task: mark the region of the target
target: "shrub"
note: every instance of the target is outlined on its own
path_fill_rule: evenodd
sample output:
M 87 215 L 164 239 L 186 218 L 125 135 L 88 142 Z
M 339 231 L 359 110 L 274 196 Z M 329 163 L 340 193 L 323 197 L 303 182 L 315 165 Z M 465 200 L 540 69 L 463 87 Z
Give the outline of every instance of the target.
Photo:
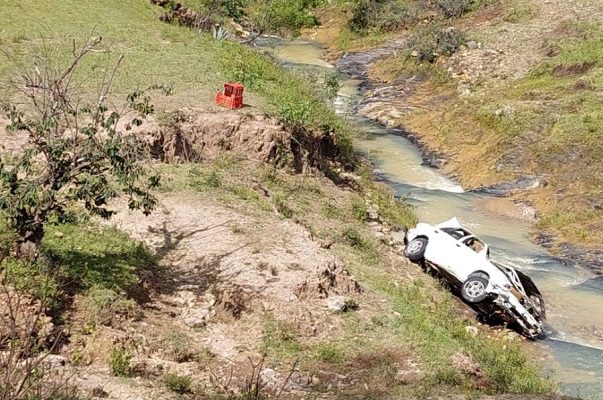
M 124 377 L 129 376 L 130 372 L 130 362 L 132 357 L 129 351 L 125 347 L 121 346 L 117 346 L 112 348 L 109 357 L 108 362 L 111 372 L 115 376 Z
M 162 380 L 165 385 L 172 391 L 179 394 L 184 394 L 192 392 L 192 379 L 188 376 L 181 376 L 173 373 L 169 373 L 164 376 Z
M 454 18 L 459 17 L 465 13 L 473 9 L 475 0 L 435 0 L 435 4 L 437 9 L 447 18 Z
M 107 76 L 98 89 L 99 97 L 90 103 L 83 102 L 77 70 L 87 57 L 99 51 L 100 38 L 91 38 L 79 49 L 74 49 L 71 62 L 59 70 L 41 55 L 32 71 L 24 69 L 14 83 L 27 101 L 30 108 L 14 104 L 3 106 L 9 120 L 7 132 L 24 132 L 29 141 L 17 158 L 0 157 L 0 211 L 4 213 L 10 230 L 18 236 L 15 245 L 18 257 L 29 259 L 36 259 L 49 219 L 64 212 L 67 206 L 79 204 L 92 214 L 109 219 L 115 212 L 108 207 L 108 201 L 120 195 L 126 196 L 130 209 L 142 209 L 146 215 L 154 209 L 156 200 L 149 192 L 159 184 L 159 176 L 148 176 L 142 162 L 146 156 L 145 145 L 131 131 L 132 127 L 141 125 L 146 117 L 155 111 L 144 91 L 138 90 L 127 96 L 127 108 L 136 115 L 122 128 L 118 126 L 121 117 L 107 101 L 114 77 L 121 62 L 121 57 L 112 70 L 106 71 Z
M 354 32 L 359 33 L 369 29 L 376 29 L 384 32 L 397 30 L 413 22 L 417 19 L 418 12 L 416 7 L 412 2 L 405 0 L 358 0 L 354 2 L 352 9 L 352 16 L 348 22 L 349 28 Z
M 431 63 L 435 62 L 440 55 L 449 56 L 455 53 L 458 49 L 466 40 L 466 35 L 461 31 L 455 28 L 451 27 L 443 29 L 435 25 L 431 25 L 425 28 L 417 30 L 413 35 L 410 40 L 409 46 L 412 51 L 416 53 L 417 62 L 427 62 Z
M 310 27 L 318 25 L 317 19 L 311 14 L 311 10 L 323 2 L 319 0 L 257 0 L 252 2 L 250 9 L 249 16 L 252 23 L 256 28 L 258 32 L 286 33 L 290 33 L 295 36 L 299 35 L 300 30 L 305 27 Z
M 367 208 L 366 203 L 363 198 L 359 197 L 355 197 L 352 201 L 352 213 L 355 219 L 356 219 L 360 221 L 364 221 L 368 219 L 368 212 Z

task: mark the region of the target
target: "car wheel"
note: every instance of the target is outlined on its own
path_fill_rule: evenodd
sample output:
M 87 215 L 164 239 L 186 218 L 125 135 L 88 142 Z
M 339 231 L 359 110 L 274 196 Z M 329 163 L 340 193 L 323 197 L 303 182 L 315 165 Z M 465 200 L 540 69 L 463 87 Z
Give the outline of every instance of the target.
M 427 239 L 423 238 L 416 238 L 409 242 L 406 247 L 404 252 L 407 257 L 412 261 L 417 261 L 421 260 L 424 256 L 425 251 L 428 241 Z
M 488 295 L 486 289 L 488 285 L 488 281 L 487 277 L 483 274 L 478 274 L 472 275 L 463 283 L 461 290 L 461 294 L 463 298 L 468 302 L 474 303 L 478 303 L 486 299 Z

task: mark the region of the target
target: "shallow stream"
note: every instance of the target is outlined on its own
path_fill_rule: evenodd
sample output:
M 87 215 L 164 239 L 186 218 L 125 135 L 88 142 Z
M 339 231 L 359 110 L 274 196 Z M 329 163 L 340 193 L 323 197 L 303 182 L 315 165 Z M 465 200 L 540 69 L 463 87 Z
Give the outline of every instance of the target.
M 531 242 L 528 236 L 533 227 L 529 224 L 496 215 L 482 206 L 486 196 L 468 192 L 437 170 L 423 165 L 421 155 L 417 147 L 395 130 L 385 128 L 356 114 L 355 105 L 360 98 L 359 81 L 339 72 L 342 87 L 335 103 L 337 111 L 354 122 L 362 133 L 360 138 L 355 142 L 355 148 L 374 164 L 377 176 L 388 182 L 399 195 L 404 196 L 416 207 L 416 213 L 421 221 L 432 223 L 440 222 L 455 216 L 466 226 L 489 243 L 493 258 L 527 272 L 534 280 L 542 292 L 547 303 L 548 338 L 533 343 L 535 355 L 559 384 L 563 393 L 598 400 L 603 400 L 603 283 L 581 265 L 566 265 L 555 259 L 543 248 Z M 322 60 L 322 50 L 314 42 L 296 40 L 279 44 L 274 48 L 275 55 L 285 66 L 312 71 L 316 73 L 336 73 L 333 66 Z

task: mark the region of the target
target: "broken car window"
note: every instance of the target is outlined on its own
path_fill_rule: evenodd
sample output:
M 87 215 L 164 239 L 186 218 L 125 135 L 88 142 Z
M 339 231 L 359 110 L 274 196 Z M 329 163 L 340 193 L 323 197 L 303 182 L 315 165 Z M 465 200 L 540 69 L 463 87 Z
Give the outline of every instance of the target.
M 477 253 L 479 253 L 485 248 L 485 244 L 475 237 L 471 237 L 467 239 L 462 242 L 469 247 Z
M 457 240 L 461 239 L 461 238 L 466 236 L 470 233 L 460 228 L 442 228 L 441 230 L 446 233 L 450 235 Z

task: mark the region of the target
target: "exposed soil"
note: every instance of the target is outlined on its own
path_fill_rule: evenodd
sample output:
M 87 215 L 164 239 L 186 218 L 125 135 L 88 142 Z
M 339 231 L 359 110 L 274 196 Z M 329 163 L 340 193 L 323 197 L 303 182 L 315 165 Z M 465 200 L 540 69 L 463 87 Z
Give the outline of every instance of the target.
M 276 120 L 263 115 L 224 110 L 186 109 L 168 114 L 160 124 L 148 133 L 152 152 L 157 159 L 166 162 L 213 160 L 219 155 L 230 151 L 258 161 L 284 167 L 290 167 L 299 172 L 311 167 L 323 168 L 327 164 L 337 160 L 339 153 L 332 136 L 323 134 L 317 135 L 302 129 L 287 129 Z

